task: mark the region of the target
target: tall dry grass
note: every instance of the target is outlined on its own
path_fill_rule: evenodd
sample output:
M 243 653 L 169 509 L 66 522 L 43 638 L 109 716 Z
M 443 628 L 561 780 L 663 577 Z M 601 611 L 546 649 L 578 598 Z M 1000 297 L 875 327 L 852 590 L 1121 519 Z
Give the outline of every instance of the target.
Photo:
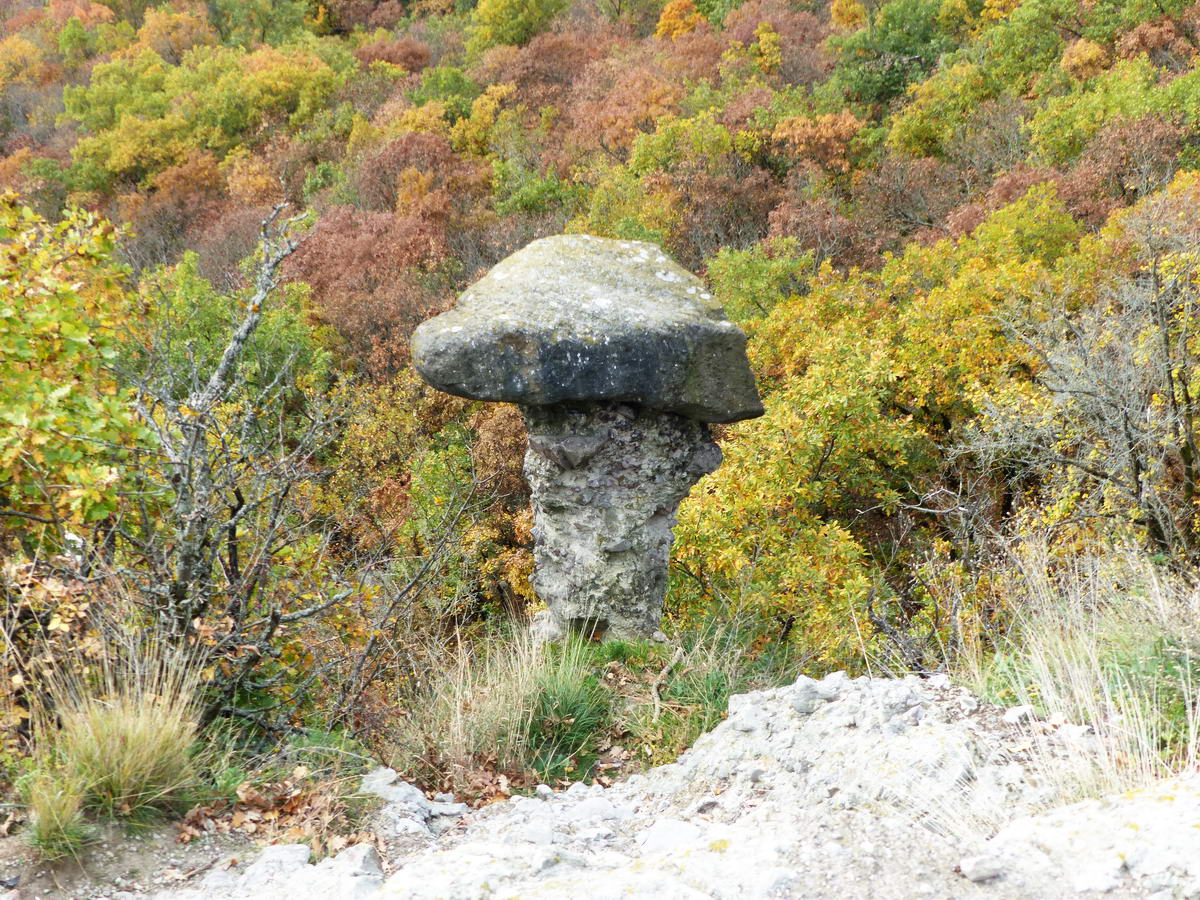
M 963 674 L 979 694 L 1009 704 L 1030 704 L 1047 720 L 1091 726 L 1096 738 L 1080 753 L 1043 752 L 1037 755 L 1042 777 L 1053 782 L 1062 801 L 1123 791 L 1195 767 L 1200 756 L 1200 589 L 1194 580 L 1169 569 L 1137 551 L 1125 550 L 1063 562 L 1054 561 L 1044 546 L 1023 547 L 1008 574 L 1017 624 L 992 656 L 970 660 Z
M 441 668 L 411 706 L 397 733 L 392 763 L 402 771 L 416 775 L 424 781 L 457 790 L 484 766 L 500 772 L 522 771 L 532 765 L 531 737 L 541 696 L 549 681 L 581 681 L 586 677 L 583 649 L 576 643 L 567 644 L 559 654 L 549 646 L 535 642 L 526 632 L 519 632 L 507 640 L 498 640 L 485 648 L 462 643 L 445 652 Z
M 140 825 L 185 806 L 199 782 L 197 754 L 199 669 L 187 653 L 152 638 L 142 638 L 121 647 L 107 646 L 96 660 L 80 667 L 64 664 L 49 667 L 41 673 L 40 703 L 34 711 L 33 770 L 25 780 L 24 793 L 32 817 L 31 840 L 44 854 L 58 856 L 82 845 L 87 829 L 85 819 Z
M 528 782 L 586 778 L 601 753 L 618 743 L 637 753 L 630 765 L 655 764 L 673 759 L 700 735 L 722 721 L 730 693 L 781 683 L 795 677 L 798 662 L 789 652 L 746 654 L 749 638 L 734 621 L 686 634 L 676 646 L 647 641 L 588 642 L 574 637 L 558 645 L 539 645 L 524 631 L 482 642 L 462 642 L 443 652 L 442 664 L 408 705 L 408 713 L 396 728 L 389 763 L 425 785 L 476 795 L 481 773 L 502 773 Z

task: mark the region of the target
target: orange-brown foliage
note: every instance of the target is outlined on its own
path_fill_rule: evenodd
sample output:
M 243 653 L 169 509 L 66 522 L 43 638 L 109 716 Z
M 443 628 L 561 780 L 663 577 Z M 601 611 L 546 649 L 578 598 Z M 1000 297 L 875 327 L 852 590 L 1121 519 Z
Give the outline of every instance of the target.
M 749 47 L 758 39 L 758 29 L 765 23 L 779 34 L 782 57 L 779 73 L 785 82 L 793 84 L 812 84 L 824 79 L 832 69 L 833 59 L 823 44 L 830 31 L 825 24 L 810 12 L 799 10 L 786 0 L 748 0 L 727 15 L 722 36 L 729 45 L 736 43 Z
M 407 37 L 394 40 L 381 40 L 366 44 L 355 50 L 355 57 L 365 65 L 378 61 L 386 62 L 403 68 L 410 73 L 419 72 L 429 65 L 431 57 L 430 48 L 420 41 Z
M 293 259 L 292 274 L 312 286 L 314 307 L 321 321 L 335 328 L 345 341 L 349 354 L 365 369 L 383 380 L 400 370 L 407 362 L 408 340 L 416 325 L 443 306 L 447 290 L 432 270 L 450 254 L 447 236 L 448 212 L 445 195 L 434 192 L 419 207 L 402 214 L 356 210 L 348 207 L 335 207 L 324 213 L 321 226 Z
M 852 112 L 844 111 L 836 114 L 824 114 L 815 118 L 795 117 L 783 120 L 776 127 L 773 134 L 774 140 L 782 144 L 807 164 L 812 164 L 830 173 L 845 173 L 850 171 L 850 144 L 866 124 L 860 120 Z
M 1079 158 L 1060 181 L 1059 192 L 1073 215 L 1095 227 L 1100 227 L 1114 209 L 1130 205 L 1139 199 L 1165 186 L 1171 179 L 1179 165 L 1179 157 L 1186 140 L 1185 130 L 1177 123 L 1151 113 L 1135 121 L 1119 120 L 1109 123 L 1091 140 Z
M 86 27 L 104 23 L 112 23 L 115 19 L 115 15 L 112 9 L 91 0 L 51 0 L 48 7 L 48 12 L 51 19 L 59 25 L 63 25 L 72 18 L 76 18 Z
M 588 64 L 605 56 L 612 48 L 617 38 L 610 28 L 601 27 L 597 32 L 574 30 L 552 31 L 539 34 L 523 47 L 499 46 L 487 51 L 470 72 L 479 83 L 512 84 L 516 87 L 516 98 L 533 112 L 548 106 L 561 107 L 569 92 Z
M 652 132 L 660 118 L 678 113 L 684 90 L 678 80 L 669 77 L 660 68 L 644 65 L 632 66 L 620 58 L 608 57 L 588 66 L 573 96 L 569 114 L 572 125 L 571 144 L 584 150 L 601 148 L 617 156 L 624 156 L 639 133 Z
M 433 192 L 443 192 L 438 201 L 463 207 L 485 195 L 490 187 L 490 169 L 484 164 L 456 153 L 447 139 L 439 135 L 420 133 L 404 133 L 364 158 L 356 168 L 352 177 L 361 206 L 374 210 L 397 210 L 402 191 L 407 194 L 406 199 L 410 204 Z
M 1175 18 L 1165 17 L 1141 23 L 1118 40 L 1116 46 L 1117 55 L 1124 59 L 1131 59 L 1143 53 L 1147 54 L 1155 65 L 1177 71 L 1187 68 L 1200 50 L 1197 44 L 1197 37 L 1200 26 L 1200 3 L 1191 7 Z

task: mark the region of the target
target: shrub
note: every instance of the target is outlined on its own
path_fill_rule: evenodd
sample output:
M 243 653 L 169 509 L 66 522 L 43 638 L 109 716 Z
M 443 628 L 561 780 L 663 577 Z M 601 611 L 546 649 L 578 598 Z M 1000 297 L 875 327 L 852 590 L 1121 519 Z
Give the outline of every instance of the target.
M 845 36 L 835 36 L 829 40 L 839 57 L 832 80 L 850 99 L 864 103 L 885 104 L 902 94 L 909 84 L 932 70 L 943 53 L 953 48 L 953 42 L 939 30 L 937 23 L 938 4 L 932 0 L 892 0 L 880 7 L 869 26 Z
M 365 65 L 378 61 L 401 67 L 408 72 L 418 72 L 429 66 L 431 55 L 429 47 L 421 42 L 411 38 L 402 38 L 395 40 L 381 40 L 362 45 L 355 52 L 356 58 Z
M 472 13 L 473 29 L 467 45 L 468 52 L 478 54 L 496 45 L 522 45 L 528 42 L 549 23 L 551 19 L 565 8 L 567 0 L 480 0 Z

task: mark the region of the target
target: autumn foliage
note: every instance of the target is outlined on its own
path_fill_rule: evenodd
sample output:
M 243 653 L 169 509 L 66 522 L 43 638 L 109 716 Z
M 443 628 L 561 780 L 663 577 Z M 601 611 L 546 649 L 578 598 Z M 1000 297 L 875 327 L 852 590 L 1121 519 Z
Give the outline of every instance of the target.
M 1007 546 L 1036 538 L 1058 562 L 1111 543 L 1136 544 L 1184 573 L 1200 565 L 1196 324 L 1200 131 L 1200 6 L 1181 0 L 1147 3 L 1029 0 L 792 3 L 785 0 L 522 0 L 111 2 L 28 0 L 0 13 L 0 507 L 0 545 L 15 606 L 27 611 L 49 564 L 77 568 L 44 594 L 72 635 L 86 633 L 79 595 L 94 566 L 129 573 L 146 566 L 116 548 L 156 511 L 133 500 L 172 485 L 145 475 L 167 407 L 139 410 L 135 397 L 148 376 L 131 363 L 156 349 L 178 392 L 253 288 L 262 223 L 281 202 L 301 212 L 306 241 L 282 265 L 281 301 L 250 370 L 275 373 L 273 433 L 244 398 L 211 412 L 208 427 L 241 421 L 255 454 L 226 434 L 240 474 L 298 446 L 317 409 L 333 409 L 319 451 L 296 465 L 286 520 L 294 539 L 258 609 L 292 609 L 305 595 L 339 598 L 263 658 L 261 706 L 286 695 L 295 724 L 311 713 L 363 731 L 384 727 L 429 662 L 420 647 L 474 639 L 534 607 L 521 417 L 516 409 L 473 405 L 423 388 L 408 365 L 410 333 L 502 258 L 536 238 L 569 230 L 654 243 L 703 276 L 748 335 L 767 415 L 719 430 L 726 461 L 682 506 L 668 609 L 676 633 L 739 614 L 819 667 L 858 667 L 865 656 L 927 669 L 951 654 L 985 649 L 1013 617 L 990 574 Z M 356 693 L 358 722 L 310 698 Z M 223 617 L 208 609 L 204 634 L 219 644 Z

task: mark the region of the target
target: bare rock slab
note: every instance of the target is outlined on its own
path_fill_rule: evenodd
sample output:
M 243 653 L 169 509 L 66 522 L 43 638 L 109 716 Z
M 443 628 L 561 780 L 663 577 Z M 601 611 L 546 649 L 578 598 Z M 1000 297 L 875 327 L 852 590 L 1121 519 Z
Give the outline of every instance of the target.
M 538 240 L 504 260 L 462 295 L 455 309 L 422 324 L 412 336 L 412 361 L 429 384 L 449 393 L 474 399 L 536 406 L 583 401 L 620 401 L 679 414 L 703 422 L 729 422 L 761 415 L 763 411 L 745 353 L 746 335 L 729 320 L 701 281 L 649 243 L 606 239 L 583 235 L 562 235 Z

